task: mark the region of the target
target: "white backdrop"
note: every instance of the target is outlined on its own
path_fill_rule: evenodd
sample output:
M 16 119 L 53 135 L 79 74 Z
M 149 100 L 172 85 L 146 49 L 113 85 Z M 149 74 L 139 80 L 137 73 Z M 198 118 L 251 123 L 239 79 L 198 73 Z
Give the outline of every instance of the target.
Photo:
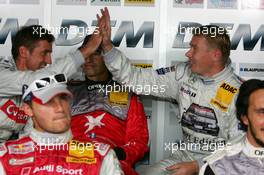
M 11 54 L 11 35 L 13 36 L 20 26 L 31 24 L 40 24 L 54 29 L 58 28 L 62 25 L 69 26 L 72 32 L 78 25 L 80 27 L 87 26 L 90 32 L 94 28 L 96 15 L 101 7 L 108 6 L 111 15 L 112 25 L 112 38 L 121 50 L 136 63 L 152 63 L 154 68 L 165 66 L 170 66 L 173 62 L 186 60 L 185 53 L 188 48 L 188 43 L 190 36 L 179 33 L 178 28 L 183 25 L 195 26 L 216 23 L 228 27 L 232 42 L 232 46 L 231 57 L 236 73 L 246 79 L 254 77 L 263 79 L 264 71 L 264 57 L 263 53 L 264 49 L 264 26 L 262 20 L 264 16 L 264 0 L 32 0 L 0 0 L 0 60 L 4 59 L 8 59 Z M 164 151 L 164 143 L 173 141 L 180 136 L 180 131 L 177 129 L 178 123 L 175 116 L 177 112 L 174 105 L 167 103 L 148 99 L 144 101 L 147 114 L 151 117 L 150 121 L 151 137 L 151 154 L 150 159 L 151 163 L 160 159 L 168 155 L 169 151 Z M 78 47 L 82 41 L 84 36 L 79 37 L 75 32 L 66 36 L 58 32 L 54 33 L 56 40 L 53 55 L 55 57 L 64 55 L 69 51 Z

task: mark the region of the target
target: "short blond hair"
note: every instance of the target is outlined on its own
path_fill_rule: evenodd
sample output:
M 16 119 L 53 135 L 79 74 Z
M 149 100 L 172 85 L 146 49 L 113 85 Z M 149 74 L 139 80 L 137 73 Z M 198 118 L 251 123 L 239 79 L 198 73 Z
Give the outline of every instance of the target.
M 226 29 L 223 27 L 218 26 L 214 25 L 205 25 L 203 26 L 197 27 L 192 29 L 192 32 L 193 36 L 199 36 L 204 37 L 207 41 L 209 45 L 209 47 L 216 48 L 220 50 L 222 54 L 222 58 L 223 64 L 226 64 L 230 55 L 231 43 L 230 38 Z

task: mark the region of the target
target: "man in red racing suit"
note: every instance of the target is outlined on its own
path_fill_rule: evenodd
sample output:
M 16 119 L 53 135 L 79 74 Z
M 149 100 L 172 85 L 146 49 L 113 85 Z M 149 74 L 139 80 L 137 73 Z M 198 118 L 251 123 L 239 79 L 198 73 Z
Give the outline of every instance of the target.
M 86 76 L 86 81 L 72 84 L 69 87 L 74 95 L 72 105 L 72 127 L 71 127 L 74 137 L 86 141 L 97 141 L 109 144 L 114 150 L 121 163 L 124 173 L 128 175 L 138 174 L 133 169 L 134 164 L 143 157 L 148 148 L 148 131 L 146 118 L 143 106 L 136 95 L 125 91 L 123 87 L 113 80 L 111 75 L 106 68 L 103 61 L 103 56 L 100 55 L 100 47 L 96 52 L 86 59 L 86 63 L 82 66 Z M 84 45 L 89 40 L 90 36 L 88 35 L 84 41 Z

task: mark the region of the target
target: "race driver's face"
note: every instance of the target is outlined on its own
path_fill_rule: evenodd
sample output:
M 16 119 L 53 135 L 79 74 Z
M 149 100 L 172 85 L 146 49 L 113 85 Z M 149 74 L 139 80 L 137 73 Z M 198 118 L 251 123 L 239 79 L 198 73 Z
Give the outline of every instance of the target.
M 37 42 L 35 47 L 31 51 L 29 50 L 27 51 L 27 55 L 26 64 L 27 70 L 30 70 L 35 71 L 46 66 L 47 64 L 51 64 L 52 62 L 51 58 L 52 48 L 52 44 L 45 40 L 41 40 Z
M 260 89 L 255 91 L 250 95 L 249 100 L 248 112 L 247 116 L 243 116 L 242 119 L 244 124 L 248 126 L 247 135 L 247 137 L 250 143 L 255 146 L 258 147 L 264 147 L 264 89 Z
M 193 72 L 203 76 L 209 77 L 215 74 L 214 66 L 214 62 L 212 58 L 213 58 L 215 51 L 215 49 L 211 48 L 210 47 L 207 41 L 204 37 L 200 36 L 193 36 L 191 41 L 190 44 L 190 48 L 186 53 L 185 55 L 188 57 L 190 64 L 189 64 L 192 71 Z
M 96 52 L 94 53 L 85 59 L 85 63 L 83 65 L 83 70 L 85 74 L 88 79 L 96 81 L 97 80 L 101 80 L 101 81 L 105 80 L 108 76 L 108 71 L 105 65 L 103 56 L 98 52 Z
M 24 104 L 24 110 L 26 114 L 32 117 L 34 124 L 34 128 L 39 131 L 42 132 L 47 132 L 56 134 L 57 133 L 61 133 L 65 132 L 69 130 L 71 121 L 70 104 L 70 97 L 66 94 L 59 94 L 55 96 L 45 104 L 40 104 L 40 103 L 33 100 L 31 105 Z

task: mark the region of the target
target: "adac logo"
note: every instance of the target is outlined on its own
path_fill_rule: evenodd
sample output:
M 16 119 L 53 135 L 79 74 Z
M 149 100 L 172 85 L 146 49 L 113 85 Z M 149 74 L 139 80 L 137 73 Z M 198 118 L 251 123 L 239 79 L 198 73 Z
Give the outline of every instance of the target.
M 228 108 L 228 106 L 232 103 L 233 97 L 238 91 L 238 89 L 234 87 L 229 84 L 224 82 L 224 83 L 221 84 L 217 91 L 216 96 L 212 99 L 211 100 L 211 104 L 212 104 L 216 106 L 222 110 L 222 111 L 226 112 Z
M 236 93 L 238 89 L 234 87 L 233 87 L 230 85 L 226 83 L 224 83 L 219 87 L 222 88 L 234 94 Z

